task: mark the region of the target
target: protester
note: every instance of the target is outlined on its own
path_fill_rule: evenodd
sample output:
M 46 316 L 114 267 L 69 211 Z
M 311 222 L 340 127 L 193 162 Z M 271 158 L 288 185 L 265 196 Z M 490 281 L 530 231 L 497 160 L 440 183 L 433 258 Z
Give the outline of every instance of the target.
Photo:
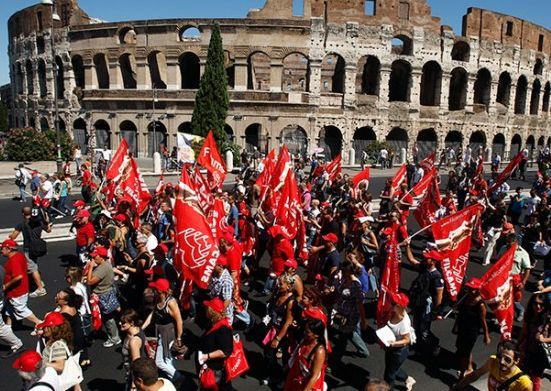
M 63 391 L 60 384 L 59 377 L 55 369 L 51 366 L 45 365 L 40 354 L 34 350 L 27 350 L 20 355 L 13 363 L 11 367 L 17 371 L 23 382 L 23 390 L 44 391 Z
M 135 310 L 127 310 L 122 315 L 120 321 L 121 330 L 126 334 L 122 347 L 122 353 L 125 372 L 125 386 L 127 391 L 132 390 L 133 382 L 130 369 L 132 362 L 142 357 L 147 357 L 145 348 L 146 344 L 146 335 L 141 327 L 143 323 L 138 314 Z
M 176 391 L 175 387 L 169 380 L 159 377 L 158 370 L 153 360 L 145 357 L 137 359 L 131 363 L 131 372 L 134 384 L 138 391 Z
M 15 183 L 19 190 L 20 196 L 20 202 L 26 202 L 27 194 L 26 189 L 27 185 L 32 179 L 30 172 L 26 169 L 23 163 L 20 163 L 17 168 L 15 174 Z

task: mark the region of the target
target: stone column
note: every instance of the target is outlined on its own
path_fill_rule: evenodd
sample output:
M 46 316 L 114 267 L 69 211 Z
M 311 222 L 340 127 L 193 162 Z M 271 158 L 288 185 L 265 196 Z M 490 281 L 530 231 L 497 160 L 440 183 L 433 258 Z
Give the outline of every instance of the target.
M 344 107 L 356 107 L 356 83 L 357 69 L 355 64 L 347 64 L 345 67 L 345 79 L 344 102 Z
M 315 105 L 319 104 L 320 100 L 321 88 L 321 79 L 322 59 L 317 59 L 315 60 L 310 60 L 310 73 L 308 91 L 310 91 L 310 103 Z
M 247 59 L 245 58 L 236 58 L 234 66 L 235 66 L 234 83 L 235 81 L 234 90 L 237 91 L 247 91 L 248 68 Z
M 39 96 L 40 94 L 40 90 L 38 72 L 38 64 L 37 60 L 32 62 L 33 82 L 33 95 L 35 96 Z
M 380 109 L 388 109 L 389 103 L 389 85 L 391 72 L 391 68 L 388 66 L 382 66 L 380 72 L 379 98 L 379 103 L 378 105 Z
M 92 60 L 91 59 L 84 62 L 84 67 L 85 85 L 85 89 L 97 89 L 98 87 L 98 83 L 97 79 L 96 68 Z
M 450 89 L 451 75 L 447 73 L 446 73 L 442 75 L 441 91 L 440 98 L 440 111 L 448 111 L 449 107 L 449 93 Z
M 488 109 L 488 113 L 491 114 L 495 114 L 497 109 L 496 108 L 496 101 L 498 86 L 499 86 L 499 82 L 495 80 L 492 80 L 491 85 L 490 100 Z
M 472 74 L 468 73 L 468 79 L 466 95 L 466 102 L 465 111 L 473 112 L 474 98 L 474 85 L 476 81 L 476 74 Z
M 28 93 L 27 84 L 27 80 L 26 67 L 24 63 L 22 64 L 21 65 L 21 79 L 20 83 L 22 84 L 22 95 L 26 96 Z
M 181 85 L 181 77 L 180 72 L 179 63 L 177 58 L 167 58 L 167 90 L 175 90 L 180 89 Z
M 410 100 L 410 105 L 415 106 L 420 106 L 420 98 L 421 86 L 422 72 L 419 70 L 412 70 L 411 77 Z
M 152 84 L 150 76 L 148 64 L 146 59 L 141 59 L 136 61 L 137 73 L 137 89 L 139 90 L 152 89 Z
M 530 115 L 531 98 L 532 94 L 532 84 L 528 84 L 526 91 L 526 95 L 524 111 L 525 115 Z
M 118 58 L 109 58 L 108 71 L 109 72 L 110 88 L 115 90 L 124 88 L 123 87 L 122 82 L 122 77 L 118 60 Z
M 205 71 L 206 65 L 206 59 L 201 58 L 200 61 L 200 77 L 202 77 Z
M 272 59 L 270 66 L 270 92 L 282 92 L 282 83 L 283 63 L 281 59 Z

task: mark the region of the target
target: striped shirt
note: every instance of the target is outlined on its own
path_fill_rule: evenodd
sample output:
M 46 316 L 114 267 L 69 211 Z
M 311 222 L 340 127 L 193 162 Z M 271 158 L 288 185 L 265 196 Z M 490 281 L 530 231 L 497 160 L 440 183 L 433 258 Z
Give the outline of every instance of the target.
M 211 298 L 219 298 L 224 302 L 228 301 L 232 302 L 233 293 L 233 289 L 234 285 L 233 280 L 228 270 L 224 269 L 220 276 L 213 276 L 210 283 L 209 288 L 209 294 Z M 233 322 L 233 302 L 226 308 L 226 313 L 230 323 Z

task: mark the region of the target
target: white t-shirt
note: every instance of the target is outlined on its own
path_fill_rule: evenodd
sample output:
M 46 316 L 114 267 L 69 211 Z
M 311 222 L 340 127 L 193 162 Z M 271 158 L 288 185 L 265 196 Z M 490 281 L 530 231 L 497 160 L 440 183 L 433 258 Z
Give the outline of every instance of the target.
M 388 151 L 385 149 L 381 149 L 379 153 L 379 157 L 382 159 L 384 159 L 388 158 Z
M 527 211 L 526 211 L 528 216 L 529 215 L 533 214 L 536 210 L 540 202 L 541 202 L 541 198 L 536 195 L 537 196 L 532 197 L 528 197 L 524 199 L 524 204 L 526 207 Z
M 406 313 L 405 313 L 403 318 L 399 323 L 395 324 L 392 324 L 389 320 L 387 324 L 395 335 L 397 341 L 403 338 L 401 337 L 405 335 L 411 333 L 411 322 L 408 314 Z
M 424 176 L 424 170 L 422 167 L 418 167 L 415 171 L 413 175 L 412 182 L 414 184 L 416 184 L 421 181 L 421 180 Z
M 81 316 L 86 315 L 91 313 L 88 300 L 88 294 L 86 288 L 81 282 L 77 282 L 77 284 L 76 285 L 71 287 L 72 290 L 83 298 L 83 302 L 80 308 L 79 309 L 79 313 Z
M 168 380 L 163 378 L 158 378 L 163 382 L 163 386 L 158 389 L 160 391 L 176 391 L 176 389 L 172 383 Z
M 39 382 L 46 383 L 52 386 L 54 391 L 63 391 L 59 380 L 59 376 L 53 367 L 46 367 L 44 375 L 39 380 Z M 52 391 L 52 388 L 45 386 L 41 385 L 32 386 L 29 390 L 36 391 Z M 171 390 L 169 387 L 167 390 Z
M 158 245 L 158 241 L 154 234 L 150 234 L 147 239 L 146 246 L 147 250 L 152 254 L 153 254 L 153 252 Z
M 42 198 L 50 200 L 53 198 L 53 183 L 48 180 L 47 180 L 43 182 L 41 186 L 41 193 L 43 194 Z

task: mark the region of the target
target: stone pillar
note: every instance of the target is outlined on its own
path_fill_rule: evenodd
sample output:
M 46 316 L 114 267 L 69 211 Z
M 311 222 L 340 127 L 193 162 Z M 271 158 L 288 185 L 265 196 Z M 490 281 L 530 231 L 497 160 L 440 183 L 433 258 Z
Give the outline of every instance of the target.
M 345 79 L 344 102 L 344 107 L 356 107 L 356 83 L 357 69 L 355 64 L 347 64 L 345 67 Z
M 136 61 L 137 73 L 137 89 L 139 90 L 152 89 L 152 84 L 150 76 L 148 64 L 145 59 L 141 59 Z
M 321 88 L 321 79 L 322 59 L 317 59 L 315 60 L 310 60 L 310 73 L 308 91 L 310 91 L 310 103 L 315 105 L 319 104 L 320 100 Z
M 92 60 L 89 60 L 84 63 L 85 88 L 86 89 L 97 89 L 98 87 L 96 68 Z
M 497 109 L 496 108 L 496 102 L 497 92 L 499 84 L 498 80 L 492 80 L 491 84 L 490 103 L 489 101 L 488 113 L 491 114 L 495 114 Z
M 110 85 L 110 89 L 115 89 L 115 90 L 124 88 L 123 87 L 122 82 L 122 77 L 118 60 L 118 58 L 109 58 L 108 70 L 109 74 Z
M 348 164 L 351 165 L 355 165 L 355 150 L 354 148 L 350 148 L 348 154 Z
M 180 89 L 181 85 L 181 77 L 180 72 L 179 63 L 177 58 L 167 58 L 167 90 L 175 90 Z
M 234 91 L 247 91 L 248 68 L 247 59 L 245 58 L 236 58 L 235 62 L 234 79 L 235 84 L 234 87 Z
M 532 84 L 529 83 L 526 90 L 526 95 L 524 111 L 525 115 L 530 115 L 531 98 L 532 94 Z M 524 139 L 523 142 L 525 141 Z
M 491 145 L 486 147 L 485 156 L 485 162 L 490 163 L 491 163 L 492 159 L 492 154 L 493 154 L 492 150 L 492 146 Z
M 476 74 L 472 74 L 468 73 L 468 79 L 466 95 L 466 102 L 465 111 L 473 112 L 474 98 L 474 85 L 476 81 Z
M 161 174 L 161 156 L 159 152 L 154 152 L 153 157 L 153 168 L 154 174 Z
M 22 84 L 22 95 L 26 96 L 28 93 L 27 84 L 27 80 L 26 67 L 24 63 L 22 63 L 21 66 L 21 79 L 20 83 Z
M 32 63 L 33 81 L 33 95 L 35 96 L 39 96 L 40 94 L 40 90 L 38 72 L 38 65 L 37 61 L 33 61 Z
M 205 71 L 206 65 L 206 59 L 200 59 L 200 77 L 202 77 Z
M 283 63 L 281 59 L 272 59 L 270 66 L 270 92 L 282 92 L 282 81 L 283 67 Z
M 413 106 L 420 106 L 420 98 L 421 86 L 422 72 L 418 70 L 412 70 L 411 77 L 410 100 L 410 104 Z
M 440 110 L 443 111 L 447 111 L 449 108 L 449 95 L 450 89 L 451 75 L 447 73 L 446 73 L 442 75 L 441 91 L 440 98 Z
M 225 154 L 226 170 L 228 172 L 232 172 L 234 167 L 233 166 L 233 162 L 234 158 L 233 153 L 231 150 L 227 150 Z
M 120 143 L 120 132 L 118 128 L 117 126 L 117 128 L 111 129 L 110 136 L 110 142 L 111 148 L 114 152 L 117 149 Z
M 388 108 L 389 102 L 389 84 L 390 80 L 391 68 L 387 66 L 382 66 L 380 72 L 379 98 L 379 107 L 380 109 L 384 108 Z

